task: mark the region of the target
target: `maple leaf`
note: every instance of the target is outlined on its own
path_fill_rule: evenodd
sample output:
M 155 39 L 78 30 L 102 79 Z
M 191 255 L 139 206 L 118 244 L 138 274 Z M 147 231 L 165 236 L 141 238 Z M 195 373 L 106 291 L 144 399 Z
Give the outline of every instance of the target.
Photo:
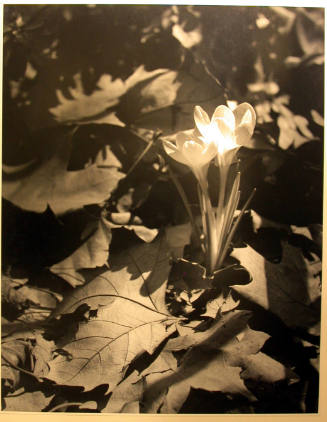
M 76 250 L 69 256 L 60 262 L 53 265 L 50 269 L 52 272 L 58 275 L 70 283 L 74 287 L 81 284 L 84 284 L 85 280 L 83 274 L 78 272 L 78 270 L 89 268 L 102 267 L 107 263 L 109 255 L 109 247 L 112 237 L 110 229 L 102 217 L 98 222 L 98 226 L 95 232 Z
M 159 69 L 149 72 L 145 71 L 144 66 L 139 66 L 130 77 L 123 81 L 119 79 L 112 80 L 111 74 L 103 74 L 97 82 L 97 89 L 90 95 L 85 95 L 80 72 L 74 76 L 75 88 L 70 87 L 69 92 L 73 99 L 69 99 L 64 96 L 61 90 L 57 90 L 56 93 L 60 104 L 48 110 L 54 115 L 56 120 L 61 123 L 73 122 L 86 123 L 94 122 L 95 123 L 109 123 L 115 125 L 125 125 L 115 115 L 111 108 L 118 104 L 121 98 L 126 92 L 139 83 L 153 78 L 167 71 L 166 69 Z M 102 115 L 105 111 L 107 115 L 104 122 Z
M 102 202 L 109 197 L 111 192 L 115 189 L 119 181 L 124 175 L 119 171 L 120 163 L 108 147 L 106 157 L 103 161 L 98 154 L 96 162 L 84 169 L 76 171 L 67 171 L 71 150 L 71 139 L 65 139 L 59 141 L 59 146 L 55 153 L 49 158 L 36 167 L 32 164 L 29 170 L 22 175 L 19 170 L 17 173 L 14 168 L 7 166 L 4 168 L 3 195 L 6 199 L 18 206 L 26 210 L 38 212 L 44 212 L 49 204 L 54 214 L 62 214 L 68 211 L 78 209 L 88 204 L 97 204 Z
M 100 384 L 108 383 L 111 392 L 122 379 L 131 361 L 144 352 L 152 354 L 159 344 L 176 329 L 173 323 L 177 320 L 168 314 L 165 304 L 165 289 L 170 267 L 168 250 L 163 237 L 154 243 L 140 245 L 111 260 L 111 270 L 104 273 L 90 282 L 76 289 L 71 296 L 64 300 L 53 314 L 55 316 L 76 310 L 83 303 L 88 305 L 96 314 L 89 318 L 87 322 L 80 323 L 73 339 L 60 346 L 65 350 L 65 356 L 61 355 L 49 362 L 50 371 L 47 377 L 59 383 L 70 385 L 83 385 L 86 389 L 90 389 Z

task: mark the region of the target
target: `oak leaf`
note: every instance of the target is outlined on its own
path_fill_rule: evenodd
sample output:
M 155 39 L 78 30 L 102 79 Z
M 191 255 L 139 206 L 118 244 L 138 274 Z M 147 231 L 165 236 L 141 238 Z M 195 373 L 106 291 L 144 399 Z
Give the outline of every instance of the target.
M 70 87 L 69 92 L 72 98 L 70 99 L 65 97 L 60 89 L 56 91 L 57 97 L 59 101 L 58 105 L 49 109 L 50 113 L 54 115 L 56 120 L 61 123 L 73 122 L 86 123 L 94 122 L 95 123 L 104 123 L 103 117 L 103 113 L 106 113 L 105 123 L 116 125 L 125 125 L 116 116 L 112 109 L 115 106 L 120 102 L 120 99 L 126 92 L 139 83 L 152 78 L 165 72 L 165 69 L 159 69 L 149 72 L 145 71 L 144 66 L 139 66 L 130 77 L 124 81 L 119 78 L 112 81 L 112 76 L 108 74 L 103 74 L 99 79 L 97 83 L 97 89 L 89 95 L 85 94 L 80 72 L 74 76 L 75 87 Z
M 76 250 L 69 256 L 60 262 L 55 264 L 50 268 L 52 272 L 58 275 L 70 283 L 74 287 L 85 283 L 85 277 L 77 270 L 101 267 L 107 264 L 109 253 L 109 247 L 112 235 L 110 229 L 102 217 L 98 222 L 98 226 L 95 232 Z
M 122 379 L 129 365 L 136 357 L 145 352 L 152 354 L 160 343 L 174 331 L 176 319 L 168 314 L 165 304 L 165 289 L 170 267 L 169 262 L 169 254 L 164 239 L 160 238 L 157 242 L 138 246 L 111 260 L 111 269 L 83 286 L 76 289 L 69 298 L 63 301 L 53 315 L 56 316 L 73 311 L 82 304 L 87 304 L 91 309 L 88 321 L 80 323 L 73 339 L 61 346 L 65 351 L 65 355 L 58 356 L 49 362 L 50 371 L 47 377 L 59 383 L 64 383 L 68 385 L 83 385 L 88 390 L 100 384 L 108 383 L 111 392 Z
M 113 153 L 108 149 L 107 157 L 103 160 L 99 157 L 97 162 L 83 169 L 75 171 L 67 171 L 67 168 L 71 152 L 71 139 L 64 139 L 59 142 L 59 146 L 55 153 L 36 167 L 33 163 L 24 173 L 16 172 L 6 166 L 3 181 L 3 196 L 16 205 L 26 210 L 38 212 L 44 212 L 49 204 L 54 214 L 62 214 L 68 211 L 78 209 L 89 204 L 98 204 L 109 198 L 111 193 L 116 187 L 119 181 L 124 175 L 119 171 L 120 163 Z
M 303 256 L 302 251 L 298 248 L 293 246 L 288 243 L 284 243 L 282 261 L 276 264 L 265 260 L 262 256 L 249 246 L 245 248 L 235 248 L 232 255 L 240 261 L 241 265 L 244 265 L 252 275 L 253 281 L 247 285 L 235 285 L 231 288 L 247 299 L 255 303 L 272 312 L 282 319 L 285 324 L 290 327 L 301 327 L 307 329 L 314 326 L 320 319 L 320 307 L 319 302 L 320 298 L 319 287 L 320 281 L 316 274 L 316 267 Z

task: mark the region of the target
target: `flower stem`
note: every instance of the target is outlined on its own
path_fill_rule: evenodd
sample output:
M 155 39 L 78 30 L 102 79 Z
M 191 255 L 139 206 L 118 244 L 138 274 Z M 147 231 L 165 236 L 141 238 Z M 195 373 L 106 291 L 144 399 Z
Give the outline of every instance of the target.
M 171 169 L 169 165 L 167 165 L 168 171 L 168 172 L 181 198 L 189 218 L 193 231 L 195 234 L 200 244 L 201 238 L 201 234 L 198 225 L 197 225 L 195 220 L 188 200 L 184 190 L 180 182 Z
M 250 196 L 242 208 L 239 215 L 238 215 L 237 219 L 232 228 L 226 240 L 223 251 L 222 252 L 219 259 L 218 263 L 220 266 L 223 262 L 227 253 L 229 245 L 231 242 L 238 226 L 243 215 L 245 211 L 253 197 L 256 191 L 254 188 Z
M 221 250 L 224 239 L 224 235 L 225 219 L 227 218 L 226 211 L 224 207 L 225 198 L 228 172 L 228 167 L 221 164 L 223 163 L 218 163 L 219 172 L 220 180 L 219 187 L 218 204 L 215 225 L 216 223 L 217 240 L 216 238 L 217 246 L 217 261 L 219 258 L 219 253 Z M 215 261 L 215 266 L 217 263 Z
M 200 190 L 199 194 L 202 217 L 204 221 L 204 230 L 206 238 L 206 261 L 207 259 L 206 267 L 211 274 L 215 268 L 218 253 L 217 244 L 217 233 L 215 221 L 215 215 L 212 206 L 210 198 L 205 174 L 200 171 L 194 173 L 199 183 Z

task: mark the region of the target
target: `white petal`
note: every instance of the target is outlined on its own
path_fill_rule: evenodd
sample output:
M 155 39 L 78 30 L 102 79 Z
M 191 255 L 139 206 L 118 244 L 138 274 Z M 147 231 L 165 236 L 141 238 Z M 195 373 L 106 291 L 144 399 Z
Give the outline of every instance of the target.
M 210 120 L 208 115 L 200 106 L 196 106 L 194 110 L 194 118 L 197 128 L 204 136 L 206 133 L 207 128 L 210 123 Z
M 193 129 L 191 130 L 178 132 L 176 135 L 176 144 L 178 149 L 181 150 L 185 142 L 192 140 L 195 140 L 194 134 L 194 130 Z
M 248 103 L 241 103 L 234 111 L 235 119 L 236 123 L 236 127 L 243 126 L 241 127 L 246 127 L 250 136 L 252 136 L 256 122 L 256 114 L 252 106 Z
M 225 120 L 220 118 L 216 118 L 211 124 L 212 128 L 211 133 L 216 133 L 218 138 L 232 138 L 234 133 L 234 127 L 233 129 L 227 124 Z
M 177 151 L 177 147 L 173 143 L 169 141 L 163 140 L 162 142 L 166 153 L 169 155 L 170 155 Z
M 189 165 L 188 161 L 187 161 L 183 155 L 172 142 L 165 140 L 163 140 L 163 146 L 165 150 L 166 153 L 173 159 L 185 165 Z
M 233 111 L 227 107 L 223 105 L 221 105 L 216 108 L 214 113 L 212 117 L 212 122 L 216 121 L 217 120 L 223 120 L 225 124 L 229 127 L 231 131 L 234 131 L 235 127 L 235 117 Z

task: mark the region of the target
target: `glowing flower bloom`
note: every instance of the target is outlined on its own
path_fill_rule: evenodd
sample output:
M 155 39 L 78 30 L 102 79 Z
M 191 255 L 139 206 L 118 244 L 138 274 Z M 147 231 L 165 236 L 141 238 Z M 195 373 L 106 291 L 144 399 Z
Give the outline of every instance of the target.
M 217 147 L 215 141 L 209 141 L 205 138 L 199 137 L 194 130 L 185 131 L 177 133 L 175 137 L 175 144 L 167 140 L 164 140 L 163 145 L 166 152 L 170 157 L 179 162 L 190 167 L 192 170 L 199 170 L 208 164 L 217 154 Z
M 208 114 L 199 106 L 195 106 L 194 118 L 197 128 L 200 133 L 199 139 L 208 144 L 215 143 L 218 151 L 218 155 L 225 163 L 224 156 L 233 154 L 228 154 L 229 151 L 235 150 L 234 152 L 241 146 L 250 146 L 250 142 L 254 129 L 256 121 L 255 111 L 251 105 L 247 103 L 243 103 L 238 106 L 233 111 L 229 108 L 223 105 L 218 106 L 215 110 L 210 121 Z M 228 163 L 231 160 L 227 159 Z

